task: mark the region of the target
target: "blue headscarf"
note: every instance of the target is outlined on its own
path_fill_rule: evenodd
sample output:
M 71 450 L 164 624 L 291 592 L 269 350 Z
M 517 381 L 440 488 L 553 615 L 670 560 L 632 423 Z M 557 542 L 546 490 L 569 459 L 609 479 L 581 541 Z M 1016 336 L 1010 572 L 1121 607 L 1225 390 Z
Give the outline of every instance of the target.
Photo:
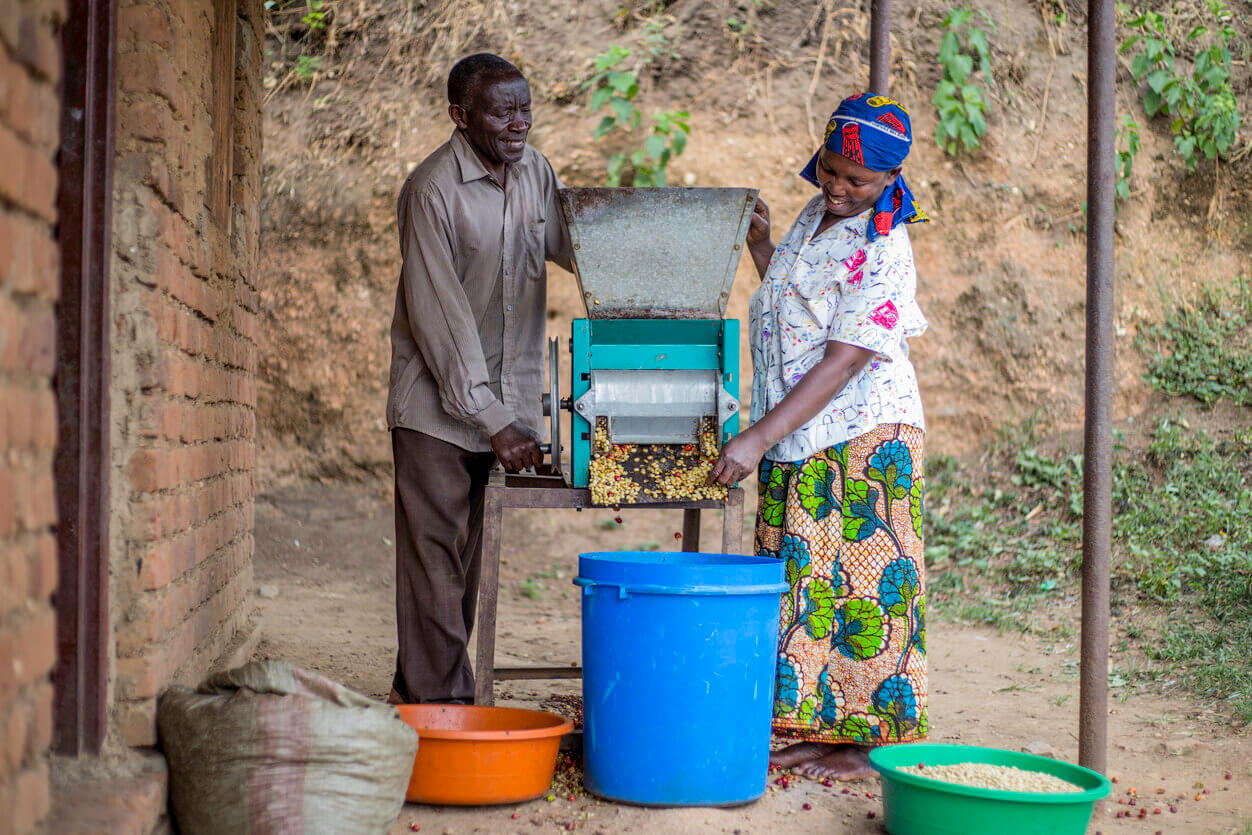
M 887 97 L 862 93 L 843 100 L 828 122 L 823 147 L 873 171 L 887 172 L 903 164 L 911 146 L 911 125 L 908 113 L 902 106 Z M 868 241 L 887 234 L 899 223 L 927 222 L 929 218 L 922 212 L 901 175 L 877 199 L 867 231 Z M 820 185 L 816 175 L 820 147 L 800 175 L 815 185 Z

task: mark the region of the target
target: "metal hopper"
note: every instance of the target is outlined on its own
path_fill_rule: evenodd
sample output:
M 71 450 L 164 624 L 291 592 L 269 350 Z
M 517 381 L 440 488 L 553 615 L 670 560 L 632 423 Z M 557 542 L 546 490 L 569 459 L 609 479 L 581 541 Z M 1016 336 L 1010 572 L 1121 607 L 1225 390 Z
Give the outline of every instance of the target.
M 745 188 L 568 188 L 559 193 L 574 249 L 575 270 L 590 319 L 719 319 L 723 317 L 758 191 Z

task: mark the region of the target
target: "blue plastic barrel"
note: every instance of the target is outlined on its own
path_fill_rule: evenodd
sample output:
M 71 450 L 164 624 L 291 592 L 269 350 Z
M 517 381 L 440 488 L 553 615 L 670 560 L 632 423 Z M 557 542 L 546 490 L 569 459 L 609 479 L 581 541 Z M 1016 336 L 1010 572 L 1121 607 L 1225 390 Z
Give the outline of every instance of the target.
M 644 805 L 735 805 L 759 798 L 766 789 L 781 594 L 787 589 L 781 560 L 724 554 L 636 552 L 605 552 L 580 555 L 576 584 L 582 587 L 582 633 L 585 787 L 606 799 Z

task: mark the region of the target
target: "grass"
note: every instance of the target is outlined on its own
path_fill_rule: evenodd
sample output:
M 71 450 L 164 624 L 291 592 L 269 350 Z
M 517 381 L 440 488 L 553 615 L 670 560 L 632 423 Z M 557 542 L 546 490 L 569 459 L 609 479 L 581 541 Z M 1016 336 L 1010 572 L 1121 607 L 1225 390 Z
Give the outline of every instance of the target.
M 1224 397 L 1239 405 L 1252 405 L 1252 281 L 1245 277 L 1236 280 L 1231 288 L 1209 285 L 1192 304 L 1177 306 L 1163 323 L 1146 328 L 1138 336 L 1139 347 L 1148 349 L 1152 356 L 1147 378 L 1153 386 L 1172 395 L 1192 397 L 1208 405 Z
M 555 565 L 548 569 L 537 571 L 527 575 L 525 579 L 519 584 L 518 593 L 531 600 L 538 600 L 549 587 L 542 580 L 562 579 L 566 576 L 563 570 Z
M 1122 651 L 1133 648 L 1146 660 L 1118 676 L 1179 682 L 1197 694 L 1224 703 L 1237 722 L 1252 723 L 1252 463 L 1252 409 L 1233 426 L 1220 428 L 1218 438 L 1191 426 L 1181 416 L 1159 420 L 1145 445 L 1132 449 L 1117 439 L 1113 466 L 1113 606 L 1128 625 Z M 975 483 L 953 458 L 941 456 L 927 460 L 928 547 L 932 595 L 956 618 L 1011 629 L 1034 629 L 1043 604 L 1076 595 L 1081 558 L 1082 457 L 1070 452 L 1044 453 L 1029 421 L 1025 426 L 1004 432 L 989 452 L 991 473 Z M 1252 294 L 1245 279 L 1232 288 L 1207 291 L 1193 307 L 1175 309 L 1162 324 L 1148 330 L 1144 345 L 1151 345 L 1149 382 L 1173 395 L 1211 404 L 1225 397 L 1238 404 L 1252 404 Z

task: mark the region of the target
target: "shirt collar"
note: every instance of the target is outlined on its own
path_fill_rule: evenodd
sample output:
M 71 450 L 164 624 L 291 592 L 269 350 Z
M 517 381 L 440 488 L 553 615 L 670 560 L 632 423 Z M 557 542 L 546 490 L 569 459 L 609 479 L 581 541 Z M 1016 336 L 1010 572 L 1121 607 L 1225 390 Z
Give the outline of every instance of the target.
M 820 193 L 801 212 L 802 217 L 807 214 L 807 222 L 808 235 L 811 237 L 821 219 L 825 214 L 824 199 Z M 864 235 L 875 209 L 872 207 L 856 216 L 840 219 L 829 228 L 834 228 L 853 221 L 860 234 Z
M 494 178 L 486 168 L 462 132 L 458 129 L 453 132 L 450 142 L 454 155 L 457 160 L 461 175 L 461 182 L 466 183 L 481 179 L 491 179 L 494 183 Z M 525 153 L 520 161 L 515 164 L 506 162 L 506 168 L 510 170 L 526 165 L 526 158 Z
M 458 129 L 453 131 L 450 144 L 460 169 L 462 183 L 467 183 L 475 180 L 492 177 L 489 173 L 462 132 Z

